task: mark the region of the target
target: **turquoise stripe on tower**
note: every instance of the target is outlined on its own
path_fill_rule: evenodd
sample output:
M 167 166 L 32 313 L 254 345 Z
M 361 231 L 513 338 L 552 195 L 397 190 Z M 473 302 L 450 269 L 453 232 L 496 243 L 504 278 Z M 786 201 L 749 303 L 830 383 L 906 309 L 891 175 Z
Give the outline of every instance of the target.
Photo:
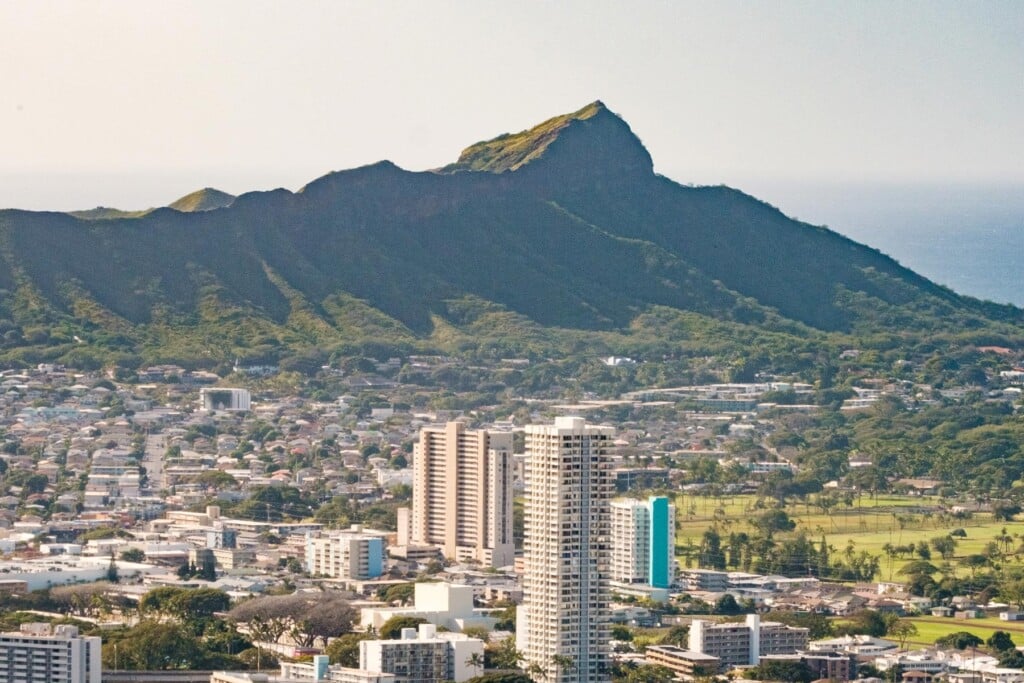
M 669 549 L 673 546 L 668 537 L 669 533 L 669 501 L 667 497 L 661 496 L 648 498 L 649 538 L 649 569 L 648 582 L 652 587 L 663 588 L 670 588 L 670 563 L 672 559 L 669 555 Z

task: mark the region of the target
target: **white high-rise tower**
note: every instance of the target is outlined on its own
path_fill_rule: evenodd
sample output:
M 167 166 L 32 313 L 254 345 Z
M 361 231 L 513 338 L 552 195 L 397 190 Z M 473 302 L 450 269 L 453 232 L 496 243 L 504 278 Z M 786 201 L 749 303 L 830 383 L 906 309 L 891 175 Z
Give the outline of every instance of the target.
M 524 600 L 517 613 L 517 648 L 523 653 L 528 673 L 540 683 L 609 682 L 610 615 L 609 592 L 611 475 L 608 452 L 614 431 L 611 427 L 585 425 L 583 418 L 559 417 L 553 426 L 527 426 L 526 431 L 526 482 L 524 560 Z

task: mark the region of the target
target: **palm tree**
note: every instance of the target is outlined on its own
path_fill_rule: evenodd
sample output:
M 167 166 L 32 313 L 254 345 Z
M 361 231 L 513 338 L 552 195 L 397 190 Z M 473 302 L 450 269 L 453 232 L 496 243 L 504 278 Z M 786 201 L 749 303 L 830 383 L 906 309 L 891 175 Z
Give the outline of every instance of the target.
M 893 562 L 895 554 L 895 550 L 893 544 L 886 542 L 882 547 L 883 552 L 884 552 L 888 559 L 889 573 L 889 580 L 893 579 L 892 578 Z
M 556 669 L 556 677 L 560 677 L 563 672 L 573 667 L 575 663 L 572 657 L 560 654 L 552 655 L 551 660 Z
M 484 655 L 480 652 L 472 652 L 465 662 L 466 666 L 471 667 L 474 671 L 475 675 L 479 675 L 484 666 Z
M 532 662 L 526 667 L 526 672 L 533 680 L 540 680 L 546 678 L 547 672 L 545 668 L 538 662 Z

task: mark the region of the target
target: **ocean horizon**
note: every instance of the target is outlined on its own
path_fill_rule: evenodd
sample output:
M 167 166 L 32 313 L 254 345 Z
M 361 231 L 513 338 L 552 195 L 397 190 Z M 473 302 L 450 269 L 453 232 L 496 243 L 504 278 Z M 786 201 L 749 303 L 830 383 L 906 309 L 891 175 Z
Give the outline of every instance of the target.
M 741 189 L 780 208 L 787 215 L 815 225 L 825 225 L 837 232 L 881 251 L 912 270 L 961 294 L 984 300 L 1024 307 L 1024 186 L 964 184 L 815 184 L 771 181 L 751 184 Z

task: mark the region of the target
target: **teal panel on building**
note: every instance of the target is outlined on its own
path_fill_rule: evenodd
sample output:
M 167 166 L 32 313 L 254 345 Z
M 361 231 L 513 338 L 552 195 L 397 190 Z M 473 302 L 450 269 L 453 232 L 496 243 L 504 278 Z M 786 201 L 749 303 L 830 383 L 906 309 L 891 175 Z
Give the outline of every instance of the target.
M 674 546 L 669 537 L 669 501 L 667 497 L 660 496 L 648 498 L 649 518 L 649 571 L 648 582 L 650 586 L 658 588 L 668 588 L 670 584 L 670 563 L 673 559 L 670 555 L 670 549 Z
M 367 578 L 377 578 L 383 574 L 384 556 L 383 540 L 380 538 L 372 538 L 367 540 L 368 554 L 368 565 Z

